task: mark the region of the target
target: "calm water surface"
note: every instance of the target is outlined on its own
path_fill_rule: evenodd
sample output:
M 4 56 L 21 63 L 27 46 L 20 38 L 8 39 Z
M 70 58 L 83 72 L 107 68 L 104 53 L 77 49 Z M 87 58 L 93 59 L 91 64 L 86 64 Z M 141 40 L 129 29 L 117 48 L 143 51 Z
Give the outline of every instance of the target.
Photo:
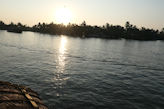
M 163 109 L 164 107 L 164 42 L 160 41 L 143 41 L 117 40 L 111 40 L 97 39 L 93 38 L 89 39 L 72 38 L 64 36 L 56 36 L 46 35 L 30 32 L 25 32 L 22 34 L 9 33 L 5 31 L 0 31 L 0 80 L 21 84 L 29 87 L 38 92 L 45 103 L 50 109 Z

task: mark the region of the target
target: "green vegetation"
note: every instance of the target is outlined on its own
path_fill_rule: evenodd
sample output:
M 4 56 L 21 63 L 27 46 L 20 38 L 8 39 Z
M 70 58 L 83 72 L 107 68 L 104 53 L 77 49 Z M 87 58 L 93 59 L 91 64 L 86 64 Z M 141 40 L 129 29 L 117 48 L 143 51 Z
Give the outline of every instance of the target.
M 117 25 L 111 25 L 107 23 L 107 24 L 101 27 L 102 26 L 95 26 L 87 25 L 85 21 L 80 25 L 75 24 L 71 24 L 69 23 L 68 25 L 49 23 L 51 24 L 41 23 L 43 24 L 39 23 L 38 24 L 33 26 L 34 27 L 29 27 L 20 23 L 16 24 L 12 23 L 8 25 L 1 21 L 0 22 L 0 28 L 1 30 L 18 29 L 24 31 L 30 31 L 42 33 L 56 35 L 68 35 L 74 37 L 83 37 L 88 38 L 93 37 L 98 38 L 117 39 L 125 38 L 125 39 L 144 40 L 164 40 L 164 27 L 161 31 L 147 28 L 141 27 L 143 28 L 138 28 L 134 25 L 130 24 L 130 22 L 126 22 L 125 27 L 124 27 Z

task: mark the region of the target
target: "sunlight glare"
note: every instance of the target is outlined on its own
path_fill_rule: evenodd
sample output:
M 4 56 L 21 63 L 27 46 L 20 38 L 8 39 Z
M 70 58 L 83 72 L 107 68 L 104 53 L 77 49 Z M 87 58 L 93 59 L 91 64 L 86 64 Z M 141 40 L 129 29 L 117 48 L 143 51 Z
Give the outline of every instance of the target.
M 67 44 L 67 37 L 63 36 L 62 35 L 60 41 L 59 45 L 60 43 L 59 48 L 58 61 L 58 66 L 57 70 L 59 74 L 63 73 L 65 66 L 65 58 L 66 60 L 65 54 L 67 50 L 66 46 Z
M 61 36 L 60 46 L 60 50 L 59 48 L 61 54 L 63 55 L 65 52 L 66 48 L 65 47 L 67 42 L 67 38 L 63 36 Z
M 56 23 L 61 24 L 62 24 L 66 25 L 72 21 L 72 14 L 70 10 L 66 8 L 62 8 L 57 10 L 56 9 L 55 18 Z

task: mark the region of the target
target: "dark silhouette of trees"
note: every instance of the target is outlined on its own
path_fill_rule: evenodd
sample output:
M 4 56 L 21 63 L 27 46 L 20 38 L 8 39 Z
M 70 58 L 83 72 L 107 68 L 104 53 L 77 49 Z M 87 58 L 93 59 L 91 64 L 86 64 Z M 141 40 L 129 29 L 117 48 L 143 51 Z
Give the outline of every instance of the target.
M 0 21 L 0 28 L 1 30 L 5 30 L 6 28 L 6 26 L 4 22 L 2 21 Z
M 15 24 L 12 22 L 9 24 L 8 25 L 6 24 L 2 21 L 0 21 L 0 29 L 3 30 L 11 30 L 18 31 L 16 30 L 26 31 L 30 31 L 42 33 L 46 34 L 59 35 L 66 35 L 74 37 L 90 38 L 93 37 L 98 38 L 117 39 L 125 38 L 125 39 L 144 40 L 164 40 L 164 27 L 161 31 L 147 28 L 141 27 L 143 28 L 137 28 L 135 25 L 131 24 L 128 20 L 125 24 L 125 27 L 123 27 L 119 25 L 112 25 L 108 23 L 105 24 L 107 25 L 99 26 L 95 26 L 87 25 L 87 24 L 84 20 L 81 25 L 73 24 L 69 23 L 68 25 L 58 24 L 54 24 L 53 22 L 49 24 L 43 23 L 39 23 L 31 27 L 29 27 L 20 23 Z
M 164 33 L 164 29 L 163 27 L 161 32 Z
M 81 26 L 85 27 L 86 25 L 86 21 L 83 21 L 81 25 Z
M 123 38 L 125 34 L 125 32 L 124 27 L 122 27 L 118 25 L 115 26 L 111 25 L 110 26 L 107 22 L 106 27 L 104 31 L 105 31 L 105 38 L 111 38 L 116 39 Z
M 13 32 L 17 32 L 20 31 L 18 32 L 25 31 L 30 31 L 31 29 L 31 28 L 25 25 L 23 25 L 19 22 L 20 23 L 15 24 L 12 22 L 9 24 L 8 25 L 6 24 L 2 21 L 0 21 L 0 30 L 5 30 Z

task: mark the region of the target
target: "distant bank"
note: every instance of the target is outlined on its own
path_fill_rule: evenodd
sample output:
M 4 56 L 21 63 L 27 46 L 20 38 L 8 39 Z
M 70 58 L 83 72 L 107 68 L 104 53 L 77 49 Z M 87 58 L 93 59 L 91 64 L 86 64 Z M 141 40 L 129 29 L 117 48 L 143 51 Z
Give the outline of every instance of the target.
M 123 27 L 119 25 L 111 25 L 107 23 L 106 25 L 100 26 L 95 26 L 87 25 L 85 21 L 80 25 L 74 24 L 69 23 L 68 25 L 59 24 L 49 23 L 51 24 L 41 23 L 43 24 L 39 23 L 38 24 L 31 27 L 21 24 L 22 23 L 14 24 L 15 23 L 6 24 L 2 21 L 0 21 L 0 30 L 6 30 L 10 32 L 22 33 L 22 31 L 30 31 L 42 33 L 46 34 L 59 35 L 67 35 L 75 37 L 89 38 L 91 37 L 98 38 L 115 39 L 119 39 L 124 38 L 124 39 L 143 40 L 164 40 L 164 27 L 161 31 L 147 28 L 141 27 L 143 28 L 138 28 L 134 25 L 133 25 L 128 22 L 125 23 L 125 27 Z

